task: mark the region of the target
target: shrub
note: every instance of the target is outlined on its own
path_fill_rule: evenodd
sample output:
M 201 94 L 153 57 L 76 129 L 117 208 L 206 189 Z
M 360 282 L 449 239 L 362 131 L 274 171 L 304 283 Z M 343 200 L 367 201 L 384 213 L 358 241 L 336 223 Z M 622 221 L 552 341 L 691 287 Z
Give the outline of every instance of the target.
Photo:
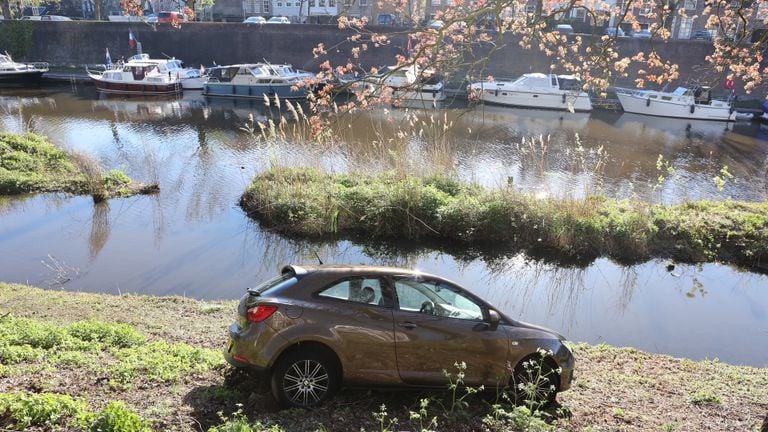
M 129 408 L 121 401 L 111 401 L 102 410 L 95 414 L 94 419 L 90 426 L 90 432 L 151 432 L 150 422 L 141 418 L 138 414 Z
M 84 422 L 87 415 L 87 404 L 82 400 L 74 399 L 70 396 L 50 393 L 34 394 L 26 394 L 18 392 L 11 393 L 0 393 L 0 426 L 6 418 L 10 426 L 23 430 L 31 426 L 37 426 L 50 428 L 63 426 L 72 421 L 77 424 Z

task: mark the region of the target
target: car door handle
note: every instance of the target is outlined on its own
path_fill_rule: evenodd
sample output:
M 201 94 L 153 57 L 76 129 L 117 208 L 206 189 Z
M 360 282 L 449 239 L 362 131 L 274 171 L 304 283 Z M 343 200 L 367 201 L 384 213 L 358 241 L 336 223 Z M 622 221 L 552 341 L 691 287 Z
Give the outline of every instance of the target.
M 400 322 L 398 325 L 401 327 L 408 329 L 412 329 L 417 327 L 418 326 L 414 323 L 409 321 L 403 321 L 405 322 Z

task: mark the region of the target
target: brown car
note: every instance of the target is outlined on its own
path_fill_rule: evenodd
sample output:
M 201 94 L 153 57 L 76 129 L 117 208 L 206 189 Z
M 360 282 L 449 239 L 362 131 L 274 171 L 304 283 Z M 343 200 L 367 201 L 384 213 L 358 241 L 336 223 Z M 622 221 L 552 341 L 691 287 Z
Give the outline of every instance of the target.
M 286 266 L 278 277 L 249 290 L 239 304 L 237 321 L 229 327 L 230 339 L 225 355 L 230 364 L 237 367 L 254 369 L 270 373 L 273 395 L 281 405 L 288 407 L 309 407 L 327 400 L 342 384 L 359 386 L 446 387 L 447 381 L 443 371 L 455 371 L 454 362 L 466 362 L 465 384 L 496 387 L 530 385 L 530 374 L 526 373 L 524 363 L 531 359 L 541 359 L 540 349 L 547 352 L 541 367 L 546 380 L 534 383 L 542 392 L 567 390 L 570 386 L 573 375 L 574 359 L 562 336 L 549 330 L 508 318 L 470 292 L 443 278 L 410 270 L 367 266 Z

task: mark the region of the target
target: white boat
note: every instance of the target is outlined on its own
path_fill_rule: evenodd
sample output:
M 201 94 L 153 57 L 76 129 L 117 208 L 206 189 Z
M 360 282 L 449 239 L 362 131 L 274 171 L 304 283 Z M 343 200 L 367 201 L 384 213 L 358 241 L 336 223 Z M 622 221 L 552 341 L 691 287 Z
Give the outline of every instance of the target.
M 171 94 L 176 94 L 182 91 L 182 75 L 184 71 L 181 61 L 174 59 L 152 59 L 146 54 L 139 54 L 132 57 L 125 63 L 120 62 L 108 66 L 103 70 L 91 70 L 86 67 L 86 71 L 100 92 L 118 94 L 164 95 Z
M 704 120 L 732 121 L 737 117 L 730 101 L 712 100 L 709 87 L 695 86 L 689 87 L 679 87 L 673 92 L 619 88 L 615 89 L 622 107 L 625 112 L 654 116 Z
M 295 69 L 288 64 L 254 63 L 252 64 L 239 64 L 223 66 L 218 66 L 208 69 L 208 81 L 203 88 L 203 95 L 210 96 L 255 98 L 262 99 L 266 96 L 271 98 L 276 96 L 282 99 L 304 99 L 315 88 L 301 85 L 304 81 L 316 77 L 311 73 Z
M 592 105 L 589 95 L 582 90 L 582 82 L 576 76 L 535 73 L 530 73 L 513 80 L 502 79 L 490 81 L 486 80 L 473 83 L 469 86 L 470 93 L 482 101 L 495 104 L 510 106 L 545 109 L 584 111 L 592 111 Z
M 43 74 L 48 71 L 48 63 L 20 63 L 13 61 L 12 57 L 7 52 L 4 54 L 0 54 L 0 85 L 34 85 L 39 83 Z
M 380 95 L 387 89 L 391 89 L 391 95 L 393 103 L 408 106 L 417 106 L 421 104 L 429 107 L 445 101 L 446 97 L 444 90 L 444 80 L 442 76 L 429 70 L 422 71 L 414 66 L 386 66 L 378 70 L 376 74 L 368 74 L 351 83 L 352 88 L 364 89 L 376 96 Z

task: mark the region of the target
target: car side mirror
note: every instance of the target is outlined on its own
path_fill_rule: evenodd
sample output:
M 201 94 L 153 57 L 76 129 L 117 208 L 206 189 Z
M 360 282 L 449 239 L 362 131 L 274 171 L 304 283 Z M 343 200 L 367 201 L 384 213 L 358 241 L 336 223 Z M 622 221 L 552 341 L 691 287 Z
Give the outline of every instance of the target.
M 488 313 L 489 317 L 488 321 L 490 330 L 495 330 L 498 326 L 501 320 L 501 318 L 498 312 L 494 310 L 490 309 L 489 309 Z

